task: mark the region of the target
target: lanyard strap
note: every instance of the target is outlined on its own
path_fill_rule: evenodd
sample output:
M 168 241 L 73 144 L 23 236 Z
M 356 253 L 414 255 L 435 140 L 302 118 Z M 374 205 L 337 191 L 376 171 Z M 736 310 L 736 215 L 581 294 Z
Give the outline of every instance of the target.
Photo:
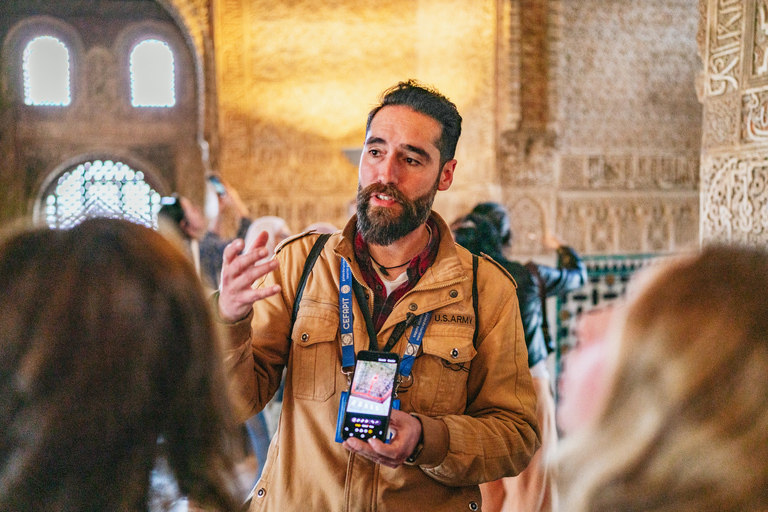
M 368 304 L 361 286 L 357 281 L 352 278 L 350 266 L 345 259 L 341 257 L 340 270 L 339 303 L 342 358 L 342 368 L 351 371 L 355 364 L 354 338 L 353 329 L 354 317 L 352 309 L 352 295 L 353 291 L 363 314 L 368 332 L 369 338 L 369 350 L 378 350 L 378 344 L 375 330 L 368 308 Z M 404 333 L 406 327 L 416 322 L 411 332 L 400 366 L 400 373 L 402 377 L 408 377 L 427 327 L 431 319 L 432 312 L 428 312 L 416 317 L 409 312 L 407 320 L 397 325 L 384 350 L 389 351 Z
M 423 339 L 426 328 L 431 319 L 432 312 L 430 311 L 419 316 L 416 324 L 412 329 L 400 366 L 400 373 L 403 378 L 407 378 L 409 375 L 419 348 Z
M 354 318 L 352 308 L 352 284 L 351 269 L 344 258 L 341 259 L 340 274 L 339 299 L 340 321 L 342 360 L 342 367 L 351 371 L 355 364 L 355 357 L 353 328 Z

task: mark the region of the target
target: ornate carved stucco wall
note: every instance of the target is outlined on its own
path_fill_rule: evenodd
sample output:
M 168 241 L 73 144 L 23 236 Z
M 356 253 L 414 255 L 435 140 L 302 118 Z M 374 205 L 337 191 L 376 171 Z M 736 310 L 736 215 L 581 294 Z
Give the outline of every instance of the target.
M 554 156 L 545 136 L 532 141 L 527 159 L 532 161 L 515 174 L 512 183 L 528 185 L 520 211 L 538 213 L 562 237 L 585 253 L 625 253 L 673 251 L 698 242 L 699 160 L 702 114 L 693 83 L 702 63 L 695 48 L 699 16 L 696 3 L 689 0 L 584 0 L 549 2 L 557 21 L 551 39 L 556 57 L 554 100 L 555 110 L 548 132 L 556 135 Z M 535 230 L 530 213 L 522 229 Z M 550 158 L 554 175 L 536 169 L 545 169 Z M 557 193 L 545 193 L 554 182 Z
M 294 231 L 322 219 L 340 225 L 348 218 L 347 205 L 356 192 L 357 164 L 345 156 L 345 150 L 359 148 L 364 140 L 365 117 L 382 90 L 405 78 L 415 78 L 434 85 L 457 103 L 464 120 L 464 132 L 457 151 L 459 165 L 452 190 L 438 195 L 436 208 L 450 220 L 477 199 L 499 193 L 496 160 L 497 100 L 496 69 L 499 9 L 505 2 L 493 0 L 386 0 L 373 3 L 358 0 L 273 2 L 268 0 L 215 0 L 213 6 L 221 150 L 219 168 L 224 177 L 235 184 L 254 215 L 274 214 L 286 218 Z
M 768 179 L 768 23 L 768 3 L 764 0 L 701 0 L 701 7 L 706 21 L 700 40 L 700 49 L 705 58 L 700 84 L 704 113 L 704 128 L 701 164 L 701 234 L 703 242 L 731 242 L 753 244 L 765 244 L 768 239 L 768 191 L 765 184 Z

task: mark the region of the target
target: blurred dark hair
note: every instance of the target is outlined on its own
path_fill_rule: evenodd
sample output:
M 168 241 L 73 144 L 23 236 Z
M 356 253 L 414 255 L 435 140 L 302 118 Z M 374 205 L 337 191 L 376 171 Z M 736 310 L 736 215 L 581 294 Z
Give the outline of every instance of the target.
M 503 259 L 499 234 L 493 224 L 484 216 L 476 214 L 470 213 L 455 221 L 451 226 L 455 241 L 460 245 L 466 248 L 472 253 L 477 255 L 486 254 L 497 260 Z
M 494 202 L 484 202 L 478 204 L 473 208 L 472 213 L 482 215 L 488 218 L 493 224 L 499 234 L 503 246 L 507 246 L 511 244 L 512 240 L 512 235 L 509 216 L 507 209 L 501 204 Z
M 185 257 L 158 233 L 124 220 L 90 219 L 69 230 L 40 229 L 22 232 L 0 242 L 0 449 L 0 510 L 27 511 L 53 510 L 82 511 L 146 510 L 149 497 L 150 474 L 159 457 L 166 460 L 181 495 L 199 504 L 226 511 L 235 509 L 233 420 L 215 327 L 197 276 Z
M 440 170 L 443 165 L 454 158 L 456 146 L 461 133 L 461 127 L 462 119 L 455 104 L 435 89 L 415 80 L 411 79 L 400 83 L 386 90 L 382 94 L 380 103 L 369 112 L 366 127 L 366 134 L 374 117 L 383 107 L 395 105 L 407 106 L 416 111 L 435 119 L 442 127 L 440 139 L 435 143 L 440 152 Z

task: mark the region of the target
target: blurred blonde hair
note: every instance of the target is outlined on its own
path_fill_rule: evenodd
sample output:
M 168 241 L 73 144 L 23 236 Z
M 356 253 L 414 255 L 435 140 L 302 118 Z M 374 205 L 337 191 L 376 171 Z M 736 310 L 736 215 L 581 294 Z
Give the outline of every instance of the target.
M 647 278 L 619 312 L 615 330 L 609 334 L 606 365 L 609 375 L 603 401 L 593 422 L 564 440 L 558 462 L 564 510 L 572 511 L 737 511 L 768 510 L 768 393 L 765 389 L 768 373 L 768 253 L 757 249 L 715 246 L 659 267 Z

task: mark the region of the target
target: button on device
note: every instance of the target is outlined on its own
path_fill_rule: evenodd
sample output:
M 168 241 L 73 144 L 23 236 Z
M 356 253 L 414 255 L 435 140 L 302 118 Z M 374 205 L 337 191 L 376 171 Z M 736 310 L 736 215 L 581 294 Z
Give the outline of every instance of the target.
M 455 359 L 459 356 L 459 352 L 458 349 L 454 348 L 453 348 L 450 353 L 451 357 Z
M 449 296 L 452 298 L 456 298 L 458 295 L 458 291 L 454 289 L 449 292 Z

